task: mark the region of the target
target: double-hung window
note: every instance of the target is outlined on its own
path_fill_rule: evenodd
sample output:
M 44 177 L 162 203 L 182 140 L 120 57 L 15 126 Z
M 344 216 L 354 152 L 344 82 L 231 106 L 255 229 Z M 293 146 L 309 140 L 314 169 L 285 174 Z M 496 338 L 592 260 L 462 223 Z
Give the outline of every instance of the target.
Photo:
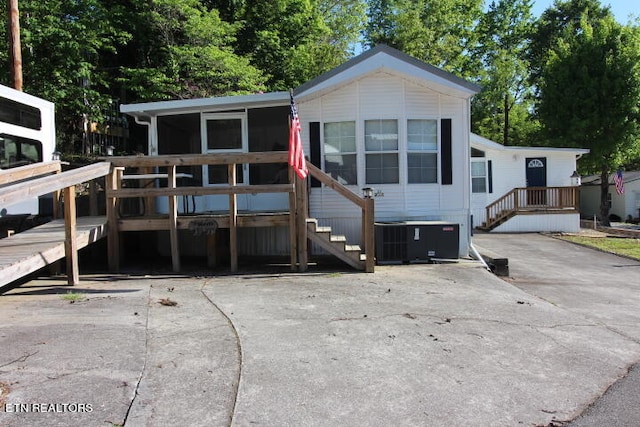
M 324 156 L 325 172 L 332 176 L 336 180 L 342 184 L 347 185 L 357 185 L 356 125 L 354 121 L 346 121 L 342 122 L 329 122 L 324 124 Z
M 408 183 L 437 183 L 438 173 L 438 136 L 437 121 L 428 119 L 411 119 L 407 121 L 407 159 Z
M 365 120 L 364 125 L 365 129 L 365 152 L 366 170 L 365 176 L 366 184 L 380 184 L 399 183 L 398 140 L 398 121 L 394 119 L 384 119 L 382 120 Z
M 472 193 L 487 193 L 487 165 L 484 151 L 479 150 L 472 147 L 471 152 L 471 175 Z

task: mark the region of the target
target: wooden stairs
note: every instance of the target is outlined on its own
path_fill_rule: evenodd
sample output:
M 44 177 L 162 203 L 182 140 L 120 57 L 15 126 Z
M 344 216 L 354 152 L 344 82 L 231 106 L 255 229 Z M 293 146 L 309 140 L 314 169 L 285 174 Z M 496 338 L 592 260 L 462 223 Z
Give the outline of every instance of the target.
M 511 209 L 507 209 L 498 213 L 495 217 L 489 218 L 481 224 L 483 225 L 476 227 L 480 230 L 485 231 L 490 231 L 496 228 L 500 225 L 506 222 L 510 219 L 516 216 L 517 212 Z
M 308 234 L 307 232 L 308 239 L 317 244 L 331 254 L 341 260 L 355 269 L 364 271 L 366 267 L 365 263 L 366 259 L 359 245 L 353 245 L 347 244 L 346 237 L 341 235 L 333 235 L 331 227 L 319 226 L 317 219 L 308 217 L 306 221 Z

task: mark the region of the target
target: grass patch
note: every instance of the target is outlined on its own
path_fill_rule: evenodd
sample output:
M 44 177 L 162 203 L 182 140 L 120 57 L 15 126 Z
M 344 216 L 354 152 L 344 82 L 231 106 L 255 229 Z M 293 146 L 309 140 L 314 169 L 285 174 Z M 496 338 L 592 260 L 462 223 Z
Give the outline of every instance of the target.
M 84 294 L 76 292 L 70 291 L 68 291 L 68 292 L 60 297 L 61 299 L 69 302 L 70 303 L 75 303 L 75 302 L 84 300 L 85 298 Z
M 577 243 L 586 246 L 595 248 L 610 253 L 621 255 L 640 260 L 640 239 L 628 238 L 606 237 L 595 237 L 577 236 L 565 235 L 560 237 L 562 239 Z

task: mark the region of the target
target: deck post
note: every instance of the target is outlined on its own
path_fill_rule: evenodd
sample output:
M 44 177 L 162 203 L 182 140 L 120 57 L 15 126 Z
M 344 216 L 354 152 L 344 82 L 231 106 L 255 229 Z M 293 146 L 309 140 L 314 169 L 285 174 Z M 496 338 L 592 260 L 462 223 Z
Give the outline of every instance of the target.
M 373 273 L 375 268 L 375 230 L 374 221 L 375 215 L 374 208 L 375 205 L 373 197 L 366 197 L 363 215 L 363 226 L 364 232 L 363 241 L 365 254 L 366 258 L 365 263 L 365 272 L 369 273 Z
M 208 268 L 215 268 L 217 265 L 217 252 L 216 254 L 217 231 L 212 234 L 207 235 L 206 238 L 207 263 Z
M 296 216 L 296 200 L 297 188 L 295 184 L 296 182 L 296 175 L 292 168 L 289 168 L 289 183 L 294 183 L 294 191 L 289 193 L 289 226 L 290 248 L 290 255 L 291 271 L 296 271 L 298 259 L 297 258 L 297 234 L 296 229 L 297 225 Z
M 297 250 L 299 267 L 299 271 L 302 272 L 307 271 L 308 267 L 307 233 L 306 221 L 307 217 L 307 201 L 306 180 L 295 175 L 296 185 L 296 218 Z
M 57 219 L 60 218 L 60 200 L 61 192 L 62 191 L 58 190 L 52 193 L 52 199 L 53 204 L 52 209 L 52 215 L 53 219 Z M 61 173 L 61 169 L 55 171 L 54 174 L 57 175 Z
M 97 187 L 97 183 L 95 179 L 89 182 L 89 216 L 98 216 L 98 210 Z
M 177 221 L 177 196 L 172 194 L 169 198 L 169 227 L 172 263 L 173 272 L 179 272 L 181 268 L 180 260 L 178 236 Z M 172 165 L 168 167 L 168 188 L 176 188 L 176 165 Z
M 69 285 L 74 285 L 79 283 L 78 250 L 76 235 L 76 209 L 75 186 L 69 186 L 64 189 L 64 208 L 65 230 L 65 248 L 67 280 Z
M 107 241 L 108 267 L 111 272 L 118 272 L 120 269 L 120 243 L 118 226 L 117 203 L 116 197 L 112 196 L 108 196 L 106 200 L 106 209 L 108 232 Z M 119 189 L 124 168 L 120 167 L 111 167 L 110 173 L 106 177 L 106 185 L 108 194 L 115 190 Z
M 235 191 L 229 194 L 229 232 L 230 266 L 231 272 L 237 272 L 238 266 L 237 241 L 237 196 Z M 236 165 L 233 163 L 228 164 L 228 175 L 229 185 L 236 186 Z

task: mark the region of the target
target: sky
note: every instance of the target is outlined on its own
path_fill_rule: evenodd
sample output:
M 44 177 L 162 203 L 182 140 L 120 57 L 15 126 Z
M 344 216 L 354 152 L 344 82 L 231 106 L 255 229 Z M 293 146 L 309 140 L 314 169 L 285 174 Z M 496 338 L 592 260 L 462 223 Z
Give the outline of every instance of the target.
M 632 14 L 640 18 L 640 2 L 637 0 L 601 0 L 601 4 L 604 6 L 609 5 L 618 22 L 622 24 L 627 24 L 629 21 L 629 15 Z M 554 0 L 534 0 L 532 10 L 534 16 L 539 17 L 542 12 L 553 4 Z

